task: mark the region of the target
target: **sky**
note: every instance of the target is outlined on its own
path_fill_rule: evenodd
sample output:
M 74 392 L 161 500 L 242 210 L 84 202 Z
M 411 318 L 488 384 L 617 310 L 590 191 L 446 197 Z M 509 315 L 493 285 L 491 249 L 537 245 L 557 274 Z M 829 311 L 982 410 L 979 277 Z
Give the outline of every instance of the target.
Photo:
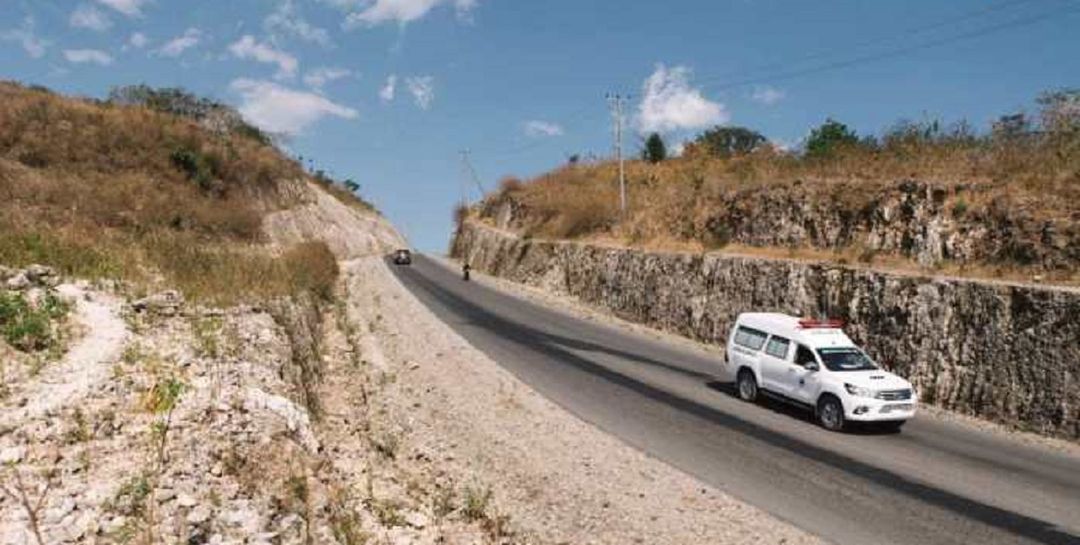
M 673 149 L 710 126 L 728 124 L 752 127 L 782 146 L 796 148 L 813 127 L 832 117 L 865 134 L 877 133 L 901 119 L 966 120 L 982 129 L 1003 113 L 1033 109 L 1033 99 L 1045 90 L 1080 86 L 1080 5 L 1078 0 L 674 0 L 648 2 L 607 0 L 0 0 L 0 78 L 43 85 L 67 94 L 104 98 L 112 86 L 142 83 L 162 87 L 178 86 L 235 106 L 251 122 L 280 136 L 281 146 L 339 178 L 352 178 L 418 249 L 444 252 L 450 236 L 452 211 L 467 187 L 470 200 L 480 195 L 459 153 L 466 149 L 480 186 L 490 191 L 503 176 L 532 177 L 565 162 L 570 155 L 606 158 L 612 154 L 612 119 L 608 94 L 626 96 L 627 150 L 635 154 L 647 133 L 660 132 Z

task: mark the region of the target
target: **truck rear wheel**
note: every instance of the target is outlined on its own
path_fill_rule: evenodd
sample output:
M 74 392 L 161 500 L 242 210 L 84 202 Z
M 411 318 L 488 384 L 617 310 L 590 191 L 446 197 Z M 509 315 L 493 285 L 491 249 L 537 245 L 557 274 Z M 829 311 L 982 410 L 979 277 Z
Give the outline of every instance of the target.
M 741 369 L 737 376 L 737 386 L 738 396 L 743 400 L 749 402 L 753 402 L 757 400 L 758 394 L 758 387 L 753 373 L 748 369 Z

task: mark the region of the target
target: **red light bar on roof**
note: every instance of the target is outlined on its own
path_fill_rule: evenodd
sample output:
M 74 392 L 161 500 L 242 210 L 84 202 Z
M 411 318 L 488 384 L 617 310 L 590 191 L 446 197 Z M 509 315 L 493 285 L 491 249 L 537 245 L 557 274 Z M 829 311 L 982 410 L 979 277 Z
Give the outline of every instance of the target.
M 803 319 L 798 322 L 800 329 L 840 329 L 844 326 L 844 322 L 839 319 L 828 319 L 824 320 L 814 319 Z

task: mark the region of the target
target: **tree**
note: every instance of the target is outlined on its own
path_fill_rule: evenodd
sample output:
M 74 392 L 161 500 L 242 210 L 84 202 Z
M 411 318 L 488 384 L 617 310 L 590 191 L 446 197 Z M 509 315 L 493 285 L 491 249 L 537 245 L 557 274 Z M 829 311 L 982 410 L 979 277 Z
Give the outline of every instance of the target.
M 359 191 L 360 187 L 358 183 L 351 179 L 346 179 L 343 183 L 344 187 L 350 191 L 350 192 L 355 193 Z
M 693 143 L 695 147 L 699 147 L 712 156 L 724 158 L 752 153 L 768 140 L 763 135 L 749 128 L 735 126 L 725 127 L 720 125 L 706 131 L 697 137 Z
M 659 163 L 667 159 L 668 155 L 667 149 L 663 139 L 659 134 L 654 132 L 647 138 L 642 155 L 644 160 L 654 164 Z
M 1080 89 L 1066 89 L 1062 90 L 1045 92 L 1036 100 L 1041 108 L 1040 115 L 1040 122 L 1042 130 L 1048 133 L 1057 135 L 1064 134 L 1074 134 L 1080 131 Z
M 809 157 L 822 157 L 830 155 L 838 149 L 857 145 L 859 141 L 857 134 L 844 124 L 833 119 L 829 118 L 820 126 L 812 130 L 806 142 L 806 152 Z

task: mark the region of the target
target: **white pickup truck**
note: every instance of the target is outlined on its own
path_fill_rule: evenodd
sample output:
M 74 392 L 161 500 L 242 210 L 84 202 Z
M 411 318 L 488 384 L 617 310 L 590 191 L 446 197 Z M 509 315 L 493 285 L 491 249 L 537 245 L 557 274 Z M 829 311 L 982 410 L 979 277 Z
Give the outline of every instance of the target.
M 842 332 L 842 323 L 832 320 L 808 320 L 777 313 L 746 313 L 739 316 L 728 341 L 726 355 L 727 368 L 735 377 L 738 396 L 747 401 L 755 401 L 761 392 L 813 409 L 818 422 L 826 429 L 840 432 L 849 421 L 873 422 L 897 430 L 916 413 L 917 402 L 912 385 L 898 376 L 883 370 Z

